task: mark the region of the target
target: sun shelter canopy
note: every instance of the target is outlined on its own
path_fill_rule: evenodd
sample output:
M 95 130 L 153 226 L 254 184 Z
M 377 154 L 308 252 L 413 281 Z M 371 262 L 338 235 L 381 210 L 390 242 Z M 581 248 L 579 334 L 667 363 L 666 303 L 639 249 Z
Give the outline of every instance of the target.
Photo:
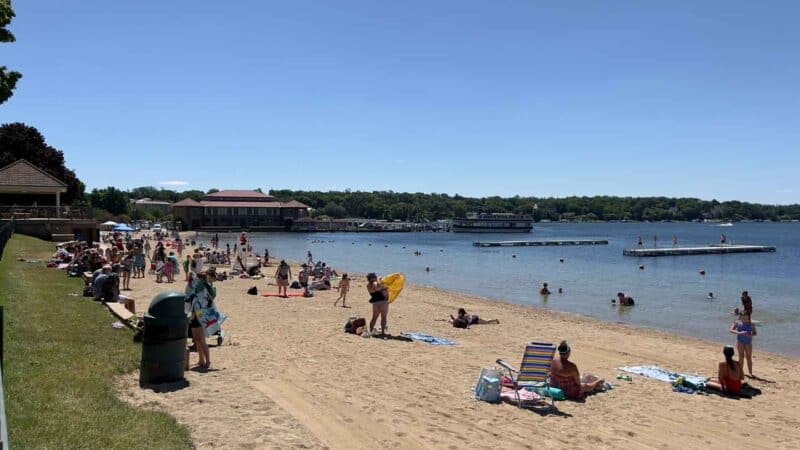
M 100 225 L 107 226 L 117 226 L 118 224 L 116 222 L 108 220 Z
M 113 231 L 126 232 L 131 232 L 135 231 L 135 230 L 126 224 L 123 223 L 118 225 L 113 228 Z

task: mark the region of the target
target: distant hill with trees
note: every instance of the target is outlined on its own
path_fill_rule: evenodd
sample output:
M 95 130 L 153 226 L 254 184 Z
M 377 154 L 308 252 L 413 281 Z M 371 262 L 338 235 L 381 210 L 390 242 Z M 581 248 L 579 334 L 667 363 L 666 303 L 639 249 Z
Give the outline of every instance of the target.
M 464 215 L 469 212 L 496 212 L 530 214 L 537 220 L 611 221 L 616 220 L 685 221 L 709 219 L 724 220 L 800 220 L 800 205 L 767 205 L 736 201 L 701 200 L 694 198 L 587 196 L 576 196 L 560 198 L 516 197 L 505 198 L 497 196 L 478 198 L 444 194 L 400 193 L 389 191 L 362 192 L 356 191 L 311 191 L 273 190 L 269 193 L 283 202 L 293 198 L 315 208 L 314 214 L 335 217 L 360 217 L 364 218 L 412 221 L 446 219 Z

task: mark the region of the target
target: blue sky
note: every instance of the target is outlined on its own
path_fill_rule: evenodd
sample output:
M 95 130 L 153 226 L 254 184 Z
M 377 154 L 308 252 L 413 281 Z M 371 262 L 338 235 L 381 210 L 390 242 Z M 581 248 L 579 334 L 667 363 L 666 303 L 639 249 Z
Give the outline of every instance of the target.
M 578 1 L 233 1 L 103 1 L 16 0 L 17 17 L 11 26 L 18 42 L 0 46 L 1 63 L 25 74 L 12 99 L 0 107 L 1 122 L 21 121 L 38 128 L 52 145 L 65 152 L 68 164 L 89 187 L 171 184 L 179 189 L 238 188 L 346 189 L 442 192 L 466 195 L 661 195 L 787 203 L 800 202 L 800 50 L 800 1 L 710 1 L 616 2 Z

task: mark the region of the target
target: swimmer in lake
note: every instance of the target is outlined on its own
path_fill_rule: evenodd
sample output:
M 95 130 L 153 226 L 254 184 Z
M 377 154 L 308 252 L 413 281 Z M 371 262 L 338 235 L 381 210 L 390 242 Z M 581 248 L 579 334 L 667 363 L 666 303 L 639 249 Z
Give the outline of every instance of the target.
M 551 293 L 551 292 L 548 287 L 548 283 L 545 282 L 540 290 L 540 295 L 550 295 Z
M 617 300 L 619 305 L 622 306 L 634 306 L 634 302 L 633 298 L 630 297 L 621 292 L 620 291 L 617 295 Z M 616 301 L 612 300 L 612 304 Z

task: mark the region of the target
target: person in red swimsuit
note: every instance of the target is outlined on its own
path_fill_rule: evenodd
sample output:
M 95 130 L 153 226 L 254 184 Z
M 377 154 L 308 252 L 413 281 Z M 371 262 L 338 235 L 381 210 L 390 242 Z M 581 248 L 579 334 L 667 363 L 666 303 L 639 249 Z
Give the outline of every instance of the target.
M 742 386 L 742 380 L 744 379 L 743 366 L 733 359 L 735 351 L 732 346 L 725 346 L 723 352 L 726 361 L 719 363 L 718 374 L 718 378 L 712 378 L 706 383 L 706 387 L 730 394 L 740 394 Z

